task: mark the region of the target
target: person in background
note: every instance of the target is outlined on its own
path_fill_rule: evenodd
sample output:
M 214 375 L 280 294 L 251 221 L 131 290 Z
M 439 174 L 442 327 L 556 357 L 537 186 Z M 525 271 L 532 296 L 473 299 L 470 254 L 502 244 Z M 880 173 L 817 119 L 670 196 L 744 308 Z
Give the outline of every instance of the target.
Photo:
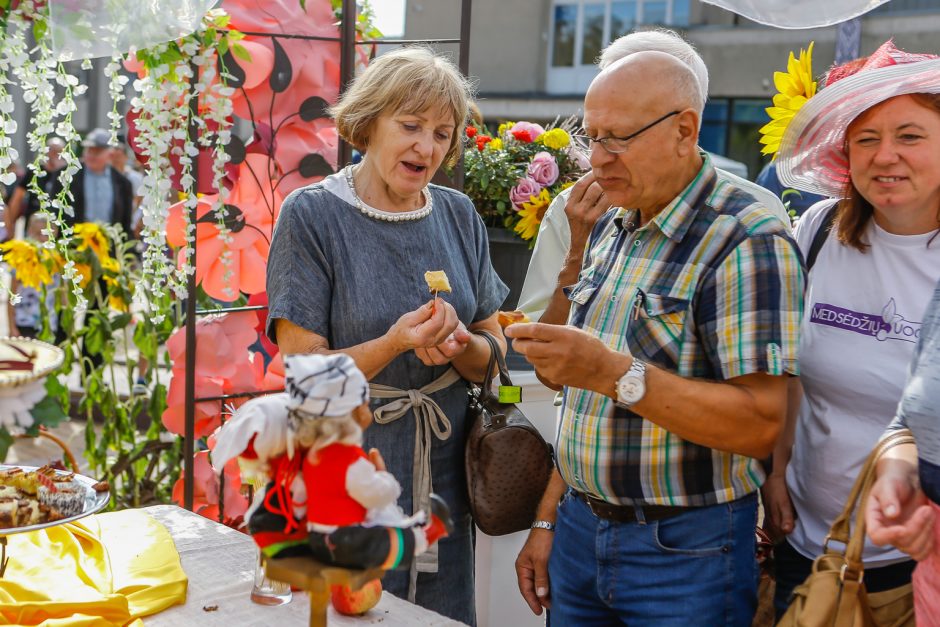
M 7 305 L 8 309 L 9 335 L 33 338 L 37 338 L 42 329 L 42 310 L 41 305 L 42 291 L 34 287 L 24 285 L 17 279 L 15 271 L 12 275 L 11 291 L 21 297 L 15 305 L 8 301 Z M 55 289 L 60 280 L 58 275 L 54 275 L 52 284 L 46 286 L 45 312 L 50 330 L 54 335 L 57 331 L 58 323 L 55 307 Z M 30 217 L 27 223 L 26 238 L 41 244 L 49 239 L 43 232 L 48 223 L 45 217 L 39 213 Z
M 121 225 L 128 237 L 133 237 L 132 222 L 134 207 L 134 194 L 131 182 L 121 173 L 111 166 L 110 132 L 102 128 L 97 128 L 88 133 L 83 143 L 82 167 L 74 176 L 70 189 L 74 198 L 73 205 L 74 216 L 68 218 L 70 223 L 92 222 Z M 59 186 L 57 180 L 52 193 L 57 193 Z
M 589 173 L 582 179 L 584 183 L 565 190 L 554 199 L 543 217 L 520 297 L 518 308 L 528 314 L 531 319 L 538 320 L 546 308 L 557 285 L 559 273 L 571 251 L 570 241 L 586 238 L 598 217 L 608 210 L 611 205 L 601 187 L 595 181 L 593 174 Z M 661 29 L 634 32 L 616 39 L 602 52 L 597 67 L 602 70 L 619 60 L 631 54 L 644 51 L 657 51 L 672 55 L 690 68 L 695 74 L 703 103 L 707 99 L 709 78 L 706 66 L 694 48 L 673 31 Z M 789 228 L 790 221 L 782 204 L 775 195 L 756 185 L 729 172 L 715 168 L 719 181 L 734 185 L 750 194 L 767 208 Z
M 927 624 L 927 617 L 940 618 L 940 284 L 938 284 L 926 314 L 899 406 L 887 434 L 908 427 L 915 437 L 916 444 L 898 446 L 886 452 L 877 465 L 877 477 L 866 505 L 866 524 L 869 537 L 878 546 L 893 545 L 920 562 L 913 572 L 915 611 L 919 623 Z
M 937 240 L 940 210 L 940 59 L 898 51 L 889 40 L 867 59 L 830 69 L 824 80 L 826 86 L 806 102 L 788 125 L 775 163 L 782 183 L 838 199 L 823 201 L 808 210 L 797 224 L 796 237 L 809 268 L 799 356 L 801 375 L 791 388 L 787 426 L 774 451 L 771 473 L 763 489 L 767 527 L 783 541 L 775 547 L 776 584 L 775 609 L 779 616 L 787 609 L 793 589 L 806 579 L 835 518 L 840 513 L 864 461 L 895 412 L 932 288 L 940 279 L 940 244 Z M 866 590 L 882 591 L 909 584 L 914 563 L 900 551 L 866 544 L 864 552 Z
M 508 291 L 491 266 L 485 226 L 468 198 L 460 192 L 428 183 L 444 162 L 453 163 L 461 152 L 470 96 L 469 84 L 452 63 L 424 48 L 408 47 L 378 56 L 358 77 L 332 110 L 340 135 L 364 154 L 363 160 L 319 182 L 293 192 L 284 202 L 274 231 L 267 270 L 268 334 L 284 354 L 346 352 L 370 381 L 376 422 L 365 433 L 365 448 L 377 447 L 404 490 L 399 503 L 407 513 L 426 508 L 431 485 L 453 511 L 454 532 L 438 544 L 439 555 L 424 554 L 410 572 L 385 574 L 385 590 L 464 623 L 475 624 L 474 595 L 473 535 L 464 474 L 464 445 L 468 429 L 467 398 L 469 383 L 483 380 L 490 356 L 489 343 L 476 331 L 490 332 L 505 351 L 496 313 Z M 430 300 L 424 273 L 445 270 L 452 291 Z
M 784 186 L 777 175 L 775 162 L 771 161 L 764 166 L 756 180 L 756 184 L 772 192 L 783 201 L 791 217 L 797 219 L 804 214 L 809 207 L 825 199 L 823 195 L 797 190 Z
M 757 491 L 765 477 L 758 459 L 768 456 L 785 418 L 787 376 L 797 373 L 796 352 L 804 282 L 799 253 L 783 222 L 745 190 L 721 178 L 697 143 L 704 100 L 698 79 L 688 65 L 666 53 L 649 51 L 630 54 L 600 71 L 585 95 L 584 126 L 590 146 L 592 175 L 616 210 L 603 214 L 586 243 L 573 227 L 571 250 L 561 271 L 557 287 L 540 323 L 513 324 L 504 331 L 548 386 L 565 390 L 555 469 L 516 567 L 520 591 L 534 613 L 550 608 L 550 625 L 751 625 L 757 602 L 758 567 L 756 557 Z M 583 194 L 588 185 L 582 178 L 572 196 Z
M 40 201 L 37 195 L 30 190 L 30 183 L 34 176 L 28 168 L 23 175 L 19 177 L 4 213 L 4 221 L 7 231 L 7 237 L 11 238 L 15 236 L 17 220 L 22 216 L 27 223 L 31 216 L 37 213 L 40 208 Z M 58 172 L 65 166 L 65 162 L 61 155 L 66 146 L 64 141 L 57 137 L 50 137 L 46 142 L 47 154 L 41 165 L 44 175 L 38 179 L 38 184 L 48 194 L 53 195 L 56 188 Z

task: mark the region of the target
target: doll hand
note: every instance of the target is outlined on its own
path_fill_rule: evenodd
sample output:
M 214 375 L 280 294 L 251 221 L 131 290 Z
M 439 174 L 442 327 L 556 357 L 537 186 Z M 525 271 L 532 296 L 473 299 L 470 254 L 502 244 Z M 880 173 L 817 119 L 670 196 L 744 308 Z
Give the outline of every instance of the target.
M 386 471 L 387 469 L 383 458 L 377 448 L 371 448 L 368 453 L 368 457 L 370 461 L 375 467 L 379 471 Z

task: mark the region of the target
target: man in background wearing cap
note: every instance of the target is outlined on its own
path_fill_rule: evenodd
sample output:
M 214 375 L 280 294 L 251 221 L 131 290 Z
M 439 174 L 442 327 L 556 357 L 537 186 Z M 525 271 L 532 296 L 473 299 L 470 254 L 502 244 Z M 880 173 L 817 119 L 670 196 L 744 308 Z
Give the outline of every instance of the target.
M 71 221 L 75 223 L 88 222 L 119 224 L 127 234 L 132 234 L 133 192 L 131 182 L 123 175 L 110 166 L 111 148 L 109 144 L 110 134 L 106 129 L 96 128 L 89 133 L 83 142 L 82 167 L 76 174 L 71 185 L 74 215 Z

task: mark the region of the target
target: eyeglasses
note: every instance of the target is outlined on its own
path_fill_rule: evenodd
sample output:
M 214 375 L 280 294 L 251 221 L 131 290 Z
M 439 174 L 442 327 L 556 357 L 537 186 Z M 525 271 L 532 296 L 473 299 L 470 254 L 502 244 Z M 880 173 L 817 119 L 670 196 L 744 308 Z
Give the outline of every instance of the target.
M 591 152 L 593 143 L 598 143 L 608 152 L 614 154 L 620 154 L 625 152 L 628 147 L 627 142 L 635 138 L 656 125 L 672 116 L 679 114 L 679 109 L 666 114 L 635 132 L 625 137 L 620 137 L 610 136 L 597 139 L 584 135 L 573 135 L 572 138 L 578 147 L 587 152 Z

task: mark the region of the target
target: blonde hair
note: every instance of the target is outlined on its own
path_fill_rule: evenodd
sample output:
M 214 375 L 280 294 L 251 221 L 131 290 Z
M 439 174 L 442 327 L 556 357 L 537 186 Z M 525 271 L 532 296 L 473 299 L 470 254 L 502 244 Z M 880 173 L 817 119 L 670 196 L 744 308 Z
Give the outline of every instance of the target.
M 352 444 L 360 444 L 362 439 L 362 430 L 352 415 L 333 417 L 315 417 L 305 418 L 299 412 L 296 417 L 295 437 L 300 446 L 308 449 L 312 453 L 338 442 Z
M 434 107 L 453 112 L 455 128 L 444 161 L 449 165 L 455 164 L 461 149 L 462 130 L 466 121 L 472 96 L 471 83 L 450 60 L 435 54 L 427 47 L 412 46 L 399 49 L 382 55 L 370 63 L 364 72 L 353 81 L 338 103 L 329 110 L 335 121 L 339 134 L 348 142 L 361 151 L 366 152 L 376 119 L 385 113 L 420 113 Z

